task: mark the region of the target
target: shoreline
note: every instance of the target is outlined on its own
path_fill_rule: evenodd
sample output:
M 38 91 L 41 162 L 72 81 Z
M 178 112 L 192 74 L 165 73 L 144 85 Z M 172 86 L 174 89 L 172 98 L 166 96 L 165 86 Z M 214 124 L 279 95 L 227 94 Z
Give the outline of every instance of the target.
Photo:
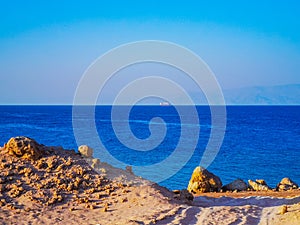
M 186 190 L 176 191 L 171 191 L 164 187 L 134 175 L 130 168 L 124 170 L 115 168 L 108 164 L 94 158 L 88 147 L 84 148 L 86 152 L 77 153 L 57 147 L 44 146 L 33 141 L 26 143 L 27 148 L 21 149 L 15 152 L 7 146 L 0 149 L 0 176 L 0 220 L 1 224 L 109 224 L 215 224 L 271 224 L 298 224 L 300 220 L 300 190 L 280 192 L 276 191 L 214 192 L 194 196 L 194 200 Z M 22 150 L 24 154 L 17 156 L 13 154 Z M 278 213 L 286 206 L 286 213 Z M 83 157 L 86 153 L 90 157 Z
M 254 197 L 265 197 L 284 198 L 292 198 L 300 196 L 300 190 L 298 189 L 294 189 L 296 190 L 284 191 L 251 191 L 231 192 L 210 192 L 204 193 L 197 195 L 193 195 L 196 197 L 210 197 L 215 198 L 228 197 L 235 198 Z

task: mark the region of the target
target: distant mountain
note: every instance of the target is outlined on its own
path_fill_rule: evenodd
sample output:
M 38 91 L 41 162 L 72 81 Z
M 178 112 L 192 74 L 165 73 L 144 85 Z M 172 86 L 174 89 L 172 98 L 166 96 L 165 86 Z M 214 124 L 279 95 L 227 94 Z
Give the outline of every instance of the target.
M 267 86 L 248 87 L 224 90 L 223 89 L 223 93 L 225 100 L 226 105 L 300 105 L 300 84 L 288 84 L 290 85 Z M 200 91 L 198 92 L 189 92 L 189 95 L 194 103 L 197 105 L 207 105 L 208 103 L 204 94 Z M 158 105 L 164 99 L 154 98 L 152 97 L 137 103 L 143 105 Z M 185 99 L 180 96 L 176 96 L 177 100 L 176 104 L 181 105 L 186 105 Z
M 223 92 L 225 99 L 227 105 L 300 105 L 300 84 L 291 84 L 289 85 L 267 86 L 255 87 L 251 87 L 235 89 L 225 90 Z

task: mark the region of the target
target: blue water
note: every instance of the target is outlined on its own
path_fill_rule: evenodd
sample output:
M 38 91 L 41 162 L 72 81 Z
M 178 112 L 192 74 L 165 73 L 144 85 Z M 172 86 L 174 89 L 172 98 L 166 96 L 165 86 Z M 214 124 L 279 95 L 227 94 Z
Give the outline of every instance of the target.
M 265 179 L 270 186 L 275 186 L 282 178 L 288 176 L 300 185 L 300 171 L 299 167 L 300 153 L 300 106 L 227 106 L 227 126 L 223 143 L 217 156 L 208 169 L 220 177 L 224 185 L 239 177 L 244 180 L 253 179 Z M 179 115 L 174 107 L 144 106 L 136 106 L 132 108 L 129 119 L 116 121 L 121 126 L 129 122 L 131 130 L 137 138 L 145 139 L 150 137 L 149 122 L 153 117 L 162 117 L 166 125 L 166 136 L 158 146 L 149 151 L 137 151 L 123 145 L 116 136 L 112 127 L 110 106 L 96 106 L 95 120 L 99 137 L 111 155 L 122 162 L 135 166 L 146 166 L 161 162 L 170 156 L 178 144 L 183 126 L 191 130 L 190 137 L 186 137 L 183 141 L 188 147 L 193 136 L 192 129 L 199 128 L 199 124 L 195 124 L 192 119 L 184 124 L 180 123 Z M 12 136 L 29 136 L 43 144 L 61 146 L 67 149 L 77 149 L 77 144 L 73 133 L 72 120 L 72 106 L 0 106 L 0 145 L 4 144 Z M 200 120 L 200 133 L 198 143 L 192 157 L 177 174 L 159 183 L 171 189 L 179 189 L 186 188 L 192 172 L 195 167 L 199 165 L 204 150 L 208 142 L 211 129 L 211 120 L 209 107 L 198 106 L 197 109 Z M 153 123 L 155 133 L 160 132 L 162 123 Z M 181 148 L 179 153 L 184 155 L 187 149 Z M 125 128 L 121 135 L 129 135 Z M 95 150 L 97 157 L 102 158 Z M 84 115 L 80 118 L 85 122 Z M 83 131 L 87 136 L 89 131 Z M 154 171 L 159 174 L 164 171 Z M 184 108 L 188 112 L 189 108 Z

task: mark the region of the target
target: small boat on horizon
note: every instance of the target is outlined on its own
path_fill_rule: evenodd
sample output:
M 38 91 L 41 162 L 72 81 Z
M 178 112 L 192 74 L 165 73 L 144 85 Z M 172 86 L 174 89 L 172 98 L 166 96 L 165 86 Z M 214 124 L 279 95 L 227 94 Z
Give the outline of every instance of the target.
M 170 106 L 171 104 L 167 101 L 162 101 L 164 102 L 160 102 L 160 106 Z

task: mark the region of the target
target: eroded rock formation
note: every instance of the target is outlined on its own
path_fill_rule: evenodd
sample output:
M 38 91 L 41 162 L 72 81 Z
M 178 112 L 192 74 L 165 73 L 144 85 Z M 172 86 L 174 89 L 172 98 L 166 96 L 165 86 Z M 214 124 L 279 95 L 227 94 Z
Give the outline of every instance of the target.
M 287 178 L 283 178 L 280 182 L 280 183 L 277 184 L 276 190 L 281 191 L 286 191 L 294 189 L 298 189 L 299 186 L 289 178 L 285 177 Z
M 33 139 L 27 137 L 21 136 L 19 137 L 14 137 L 9 140 L 4 146 L 3 150 L 8 152 L 8 154 L 19 157 L 24 159 L 35 160 L 39 159 L 42 156 L 43 152 L 43 146 L 39 144 Z
M 268 191 L 272 189 L 267 185 L 265 181 L 261 179 L 260 179 L 255 181 L 249 180 L 248 181 L 249 186 L 252 190 L 257 191 Z
M 222 186 L 222 183 L 219 177 L 210 172 L 204 168 L 199 166 L 194 169 L 193 173 L 189 182 L 188 189 L 188 191 L 195 194 L 199 193 L 208 192 L 219 192 Z

